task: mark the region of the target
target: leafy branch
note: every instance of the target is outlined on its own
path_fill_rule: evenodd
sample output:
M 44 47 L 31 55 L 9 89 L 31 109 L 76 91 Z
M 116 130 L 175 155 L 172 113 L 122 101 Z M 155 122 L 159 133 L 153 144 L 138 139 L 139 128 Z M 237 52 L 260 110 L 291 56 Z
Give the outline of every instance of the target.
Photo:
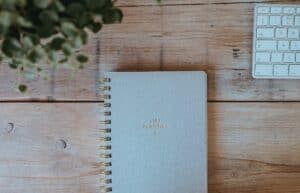
M 43 73 L 43 69 L 47 68 L 47 64 L 55 67 L 59 66 L 63 66 L 67 68 L 82 68 L 84 64 L 89 60 L 86 55 L 75 52 L 88 42 L 88 30 L 95 33 L 99 32 L 104 24 L 118 23 L 122 21 L 123 15 L 122 11 L 114 5 L 114 1 L 110 0 L 0 0 L 0 44 L 1 48 L 0 61 L 6 61 L 12 69 L 17 70 L 19 74 L 27 79 L 32 80 Z M 21 92 L 25 92 L 28 87 L 24 84 L 20 84 L 18 87 Z

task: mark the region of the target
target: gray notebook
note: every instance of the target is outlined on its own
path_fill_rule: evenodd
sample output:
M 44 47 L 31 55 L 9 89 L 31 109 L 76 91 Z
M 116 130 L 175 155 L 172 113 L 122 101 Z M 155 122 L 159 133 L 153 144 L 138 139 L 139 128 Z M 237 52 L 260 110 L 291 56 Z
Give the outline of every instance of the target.
M 106 98 L 105 102 L 109 112 L 107 118 L 110 130 L 108 131 L 111 138 L 110 161 L 109 174 L 106 186 L 108 191 L 115 193 L 207 193 L 207 87 L 206 74 L 203 72 L 190 72 L 110 72 L 105 74 L 106 79 Z

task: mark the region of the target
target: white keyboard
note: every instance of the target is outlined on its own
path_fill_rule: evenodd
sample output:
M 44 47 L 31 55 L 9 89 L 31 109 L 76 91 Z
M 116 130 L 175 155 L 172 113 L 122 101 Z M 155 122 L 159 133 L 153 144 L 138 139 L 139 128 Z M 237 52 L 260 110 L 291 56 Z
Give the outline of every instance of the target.
M 252 67 L 252 73 L 254 78 L 286 79 L 300 79 L 300 5 L 287 5 L 265 4 L 260 4 L 255 7 L 254 16 L 253 50 Z

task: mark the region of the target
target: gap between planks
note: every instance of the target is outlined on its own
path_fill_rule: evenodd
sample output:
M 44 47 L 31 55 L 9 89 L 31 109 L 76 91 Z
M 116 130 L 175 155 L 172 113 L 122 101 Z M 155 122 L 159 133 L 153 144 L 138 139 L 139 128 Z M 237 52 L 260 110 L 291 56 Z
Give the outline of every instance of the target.
M 88 103 L 103 104 L 104 102 L 105 101 L 97 100 L 3 100 L 5 101 L 0 101 L 0 104 L 11 103 Z M 300 103 L 300 100 L 285 101 L 275 100 L 263 100 L 265 101 L 257 100 L 249 100 L 245 101 L 233 100 L 208 100 L 207 102 L 208 104 L 219 103 L 244 103 L 242 104 L 250 103 Z
M 165 3 L 167 4 L 148 4 L 142 5 L 144 4 L 138 5 L 117 5 L 118 7 L 123 8 L 141 7 L 150 7 L 161 6 L 165 7 L 178 6 L 189 6 L 193 5 L 197 6 L 214 5 L 222 5 L 239 4 L 251 4 L 258 3 L 256 4 L 274 3 L 282 3 L 282 1 L 278 0 L 272 0 L 268 1 L 243 1 L 225 2 L 227 1 L 221 2 L 214 2 L 208 3 L 210 2 L 204 3 L 185 3 L 181 4 L 179 3 L 171 4 Z M 291 0 L 283 3 L 291 3 L 296 2 Z

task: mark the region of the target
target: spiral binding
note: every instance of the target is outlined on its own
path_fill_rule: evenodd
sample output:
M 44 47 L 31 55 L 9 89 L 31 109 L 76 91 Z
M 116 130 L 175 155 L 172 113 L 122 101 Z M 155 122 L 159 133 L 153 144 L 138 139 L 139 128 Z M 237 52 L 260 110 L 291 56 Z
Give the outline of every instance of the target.
M 99 87 L 101 95 L 100 96 L 100 100 L 104 101 L 103 106 L 105 110 L 106 111 L 102 112 L 104 119 L 105 120 L 100 120 L 101 129 L 100 130 L 101 134 L 100 141 L 105 144 L 100 144 L 99 148 L 101 152 L 100 154 L 100 158 L 105 168 L 104 170 L 100 172 L 101 177 L 100 182 L 101 186 L 100 187 L 101 192 L 112 192 L 112 186 L 111 188 L 112 181 L 111 177 L 112 173 L 112 170 L 110 169 L 112 165 L 111 160 L 112 156 L 111 151 L 112 148 L 111 143 L 111 127 L 110 129 L 111 122 L 111 118 L 110 120 L 111 113 L 110 109 L 111 105 L 110 101 L 111 97 L 110 92 L 111 88 L 110 85 L 111 79 L 109 78 L 103 78 L 98 82 L 100 82 L 100 86 Z

